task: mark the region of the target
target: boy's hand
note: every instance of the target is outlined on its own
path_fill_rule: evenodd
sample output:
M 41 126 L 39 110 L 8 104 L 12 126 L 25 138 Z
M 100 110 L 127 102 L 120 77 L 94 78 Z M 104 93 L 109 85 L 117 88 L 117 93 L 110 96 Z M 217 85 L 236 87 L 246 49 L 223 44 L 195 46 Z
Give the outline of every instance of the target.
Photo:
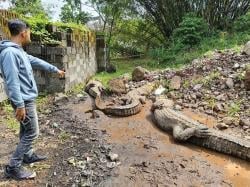
M 16 119 L 20 122 L 24 120 L 26 115 L 26 111 L 25 108 L 18 108 L 17 107 L 16 112 L 15 116 L 16 114 Z
M 57 73 L 59 74 L 60 78 L 64 78 L 65 76 L 65 71 L 63 70 L 59 70 Z

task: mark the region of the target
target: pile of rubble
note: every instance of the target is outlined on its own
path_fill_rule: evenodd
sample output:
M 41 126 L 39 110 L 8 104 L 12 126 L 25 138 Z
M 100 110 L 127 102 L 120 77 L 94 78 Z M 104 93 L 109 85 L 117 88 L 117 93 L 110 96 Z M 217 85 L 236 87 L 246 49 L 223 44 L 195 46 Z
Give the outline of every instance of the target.
M 122 94 L 148 83 L 157 80 L 159 80 L 161 84 L 161 90 L 171 99 L 175 102 L 175 110 L 182 110 L 187 108 L 210 115 L 216 118 L 218 122 L 217 128 L 222 130 L 223 129 L 239 127 L 248 134 L 250 133 L 250 53 L 249 55 L 250 41 L 245 46 L 244 51 L 240 54 L 229 50 L 221 52 L 222 51 L 215 51 L 213 56 L 194 60 L 190 65 L 180 70 L 172 70 L 168 69 L 164 70 L 151 72 L 141 67 L 136 67 L 132 74 L 132 80 L 130 80 L 128 75 L 112 80 L 108 83 L 111 91 L 117 94 Z

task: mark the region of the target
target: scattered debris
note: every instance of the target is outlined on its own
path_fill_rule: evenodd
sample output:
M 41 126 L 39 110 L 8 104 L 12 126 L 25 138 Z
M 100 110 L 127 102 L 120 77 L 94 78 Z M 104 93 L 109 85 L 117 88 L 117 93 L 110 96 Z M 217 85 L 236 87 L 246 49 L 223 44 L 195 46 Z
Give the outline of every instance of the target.
M 167 88 L 165 88 L 161 85 L 155 90 L 154 95 L 158 96 L 163 94 L 166 89 Z

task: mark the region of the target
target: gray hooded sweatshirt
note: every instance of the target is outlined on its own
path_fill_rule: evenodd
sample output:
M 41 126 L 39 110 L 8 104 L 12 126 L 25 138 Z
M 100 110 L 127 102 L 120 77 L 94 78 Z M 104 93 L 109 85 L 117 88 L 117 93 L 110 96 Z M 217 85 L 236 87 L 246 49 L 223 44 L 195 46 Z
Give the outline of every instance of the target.
M 7 40 L 0 42 L 0 72 L 3 79 L 4 79 L 6 92 L 10 100 L 19 108 L 24 107 L 24 101 L 33 101 L 38 96 L 38 92 L 35 80 L 34 79 L 33 72 L 32 68 L 36 69 L 45 70 L 49 72 L 59 72 L 58 68 L 40 59 L 27 54 L 20 45 Z

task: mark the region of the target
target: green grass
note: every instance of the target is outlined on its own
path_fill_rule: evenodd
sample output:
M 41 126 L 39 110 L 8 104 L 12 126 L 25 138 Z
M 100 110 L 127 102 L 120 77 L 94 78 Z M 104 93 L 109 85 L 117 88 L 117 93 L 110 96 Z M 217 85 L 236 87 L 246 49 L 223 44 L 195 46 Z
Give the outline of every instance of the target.
M 234 116 L 238 115 L 238 114 L 240 111 L 242 102 L 244 101 L 242 100 L 238 100 L 240 101 L 237 101 L 233 103 L 230 104 L 228 108 L 228 115 L 233 117 Z
M 13 109 L 8 101 L 5 101 L 1 103 L 1 107 L 3 110 L 5 114 L 2 119 L 3 123 L 3 124 L 7 125 L 7 128 L 15 132 L 16 133 L 18 133 L 19 129 L 19 123 L 15 118 Z
M 158 50 L 163 50 L 161 49 L 155 49 L 155 52 L 152 52 L 155 60 L 162 68 L 165 64 L 165 67 L 176 68 L 181 67 L 186 64 L 189 64 L 193 60 L 197 58 L 204 57 L 204 56 L 208 57 L 212 56 L 213 52 L 215 49 L 220 50 L 222 51 L 227 49 L 231 49 L 239 53 L 245 43 L 250 40 L 250 35 L 248 32 L 242 33 L 237 33 L 219 32 L 221 33 L 214 34 L 214 35 L 203 39 L 199 45 L 194 46 L 191 48 L 187 50 L 187 49 L 180 48 L 177 43 L 176 45 L 172 44 L 170 48 L 166 49 L 165 48 L 165 53 L 158 53 Z M 161 54 L 159 55 L 157 57 L 157 54 Z
M 18 121 L 16 120 L 15 116 L 14 111 L 10 103 L 6 100 L 6 101 L 1 102 L 1 107 L 5 114 L 2 119 L 3 124 L 6 124 L 8 129 L 9 129 L 17 133 L 19 132 L 20 125 Z M 36 102 L 37 106 L 37 110 L 40 112 L 44 110 L 46 108 L 48 108 L 49 98 L 49 96 L 45 93 L 46 94 L 42 94 L 37 98 Z
M 131 77 L 132 72 L 135 67 L 140 66 L 149 70 L 161 69 L 164 68 L 159 65 L 160 64 L 155 64 L 153 60 L 149 59 L 136 59 L 132 60 L 121 60 L 113 61 L 112 64 L 114 64 L 116 66 L 117 70 L 117 72 L 113 73 L 109 73 L 105 72 L 97 73 L 92 79 L 98 80 L 102 82 L 103 83 L 106 88 L 107 86 L 108 81 L 114 78 L 118 77 L 122 75 L 127 74 Z

